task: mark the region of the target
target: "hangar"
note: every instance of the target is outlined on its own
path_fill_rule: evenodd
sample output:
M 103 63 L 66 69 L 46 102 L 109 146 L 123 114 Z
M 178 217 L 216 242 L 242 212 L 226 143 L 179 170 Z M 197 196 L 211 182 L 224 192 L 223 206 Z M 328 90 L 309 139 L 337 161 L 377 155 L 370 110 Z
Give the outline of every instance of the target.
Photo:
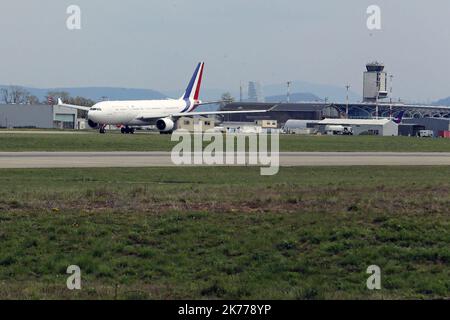
M 441 134 L 441 132 L 450 131 L 450 118 L 416 118 L 412 119 L 403 119 L 404 124 L 409 124 L 407 125 L 413 126 L 420 127 L 420 130 L 429 130 L 433 131 L 434 137 L 439 137 Z M 410 135 L 414 136 L 417 135 L 417 132 L 414 132 Z
M 426 129 L 425 126 L 416 124 L 414 123 L 403 123 L 399 124 L 399 135 L 402 136 L 418 136 L 420 131 Z
M 38 128 L 49 129 L 53 128 L 66 129 L 75 129 L 77 117 L 77 110 L 69 108 L 57 106 L 47 105 L 12 104 L 11 104 L 0 105 L 0 128 Z
M 334 125 L 339 126 L 348 126 L 352 128 L 354 135 L 368 135 L 391 136 L 398 136 L 398 125 L 392 121 L 388 119 L 324 119 L 318 123 L 319 131 L 325 134 L 326 126 Z
M 282 129 L 283 129 L 283 132 L 290 134 L 313 134 L 317 133 L 317 126 L 320 121 L 321 120 L 303 120 L 289 119 L 285 124 Z

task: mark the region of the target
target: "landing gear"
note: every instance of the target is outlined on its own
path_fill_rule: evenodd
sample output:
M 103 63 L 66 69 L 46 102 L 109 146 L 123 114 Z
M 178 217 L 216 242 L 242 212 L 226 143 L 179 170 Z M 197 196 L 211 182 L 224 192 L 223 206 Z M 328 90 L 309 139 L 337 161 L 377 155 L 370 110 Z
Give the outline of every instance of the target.
M 106 128 L 105 130 L 106 126 L 107 125 L 101 125 L 99 131 L 100 134 L 105 134 L 106 132 Z
M 133 134 L 135 133 L 135 129 L 133 128 L 131 128 L 127 126 L 121 128 L 121 133 L 124 134 Z

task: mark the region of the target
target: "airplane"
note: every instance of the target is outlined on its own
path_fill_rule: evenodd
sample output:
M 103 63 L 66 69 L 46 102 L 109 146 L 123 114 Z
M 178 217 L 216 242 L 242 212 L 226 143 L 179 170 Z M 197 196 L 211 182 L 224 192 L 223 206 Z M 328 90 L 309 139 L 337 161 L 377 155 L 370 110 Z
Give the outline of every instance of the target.
M 176 122 L 178 118 L 188 116 L 199 116 L 218 115 L 242 113 L 264 113 L 272 110 L 221 111 L 199 112 L 194 112 L 197 107 L 203 105 L 219 103 L 219 102 L 203 102 L 199 100 L 200 89 L 202 81 L 204 66 L 204 62 L 200 62 L 197 66 L 193 75 L 183 95 L 178 99 L 154 100 L 114 101 L 103 101 L 98 103 L 91 107 L 80 106 L 63 103 L 61 98 L 58 99 L 58 106 L 73 108 L 80 110 L 88 111 L 88 124 L 91 128 L 98 129 L 101 134 L 107 133 L 105 129 L 107 125 L 115 125 L 121 128 L 121 132 L 125 134 L 134 133 L 134 129 L 130 126 L 143 126 L 156 125 L 156 128 L 162 133 L 172 133 L 176 126 Z

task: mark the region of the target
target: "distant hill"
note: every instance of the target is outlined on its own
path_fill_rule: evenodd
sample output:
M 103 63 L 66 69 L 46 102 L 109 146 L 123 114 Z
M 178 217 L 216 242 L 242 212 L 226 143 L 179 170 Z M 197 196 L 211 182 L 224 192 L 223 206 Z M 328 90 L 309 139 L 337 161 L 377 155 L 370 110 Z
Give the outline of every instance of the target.
M 39 100 L 44 101 L 48 91 L 63 91 L 68 92 L 72 97 L 81 96 L 96 101 L 101 101 L 105 97 L 109 100 L 132 100 L 155 99 L 178 98 L 182 95 L 183 89 L 172 91 L 162 92 L 151 89 L 118 88 L 116 87 L 91 87 L 59 88 L 39 88 L 23 87 L 33 95 L 37 96 Z M 326 98 L 331 102 L 344 102 L 346 95 L 346 89 L 338 86 L 317 84 L 310 83 L 302 81 L 293 81 L 291 87 L 291 102 L 324 100 Z M 204 101 L 218 101 L 223 93 L 230 92 L 235 99 L 239 100 L 239 87 L 234 89 L 210 88 L 205 87 L 201 89 L 200 97 Z M 263 86 L 263 94 L 267 97 L 267 102 L 278 102 L 286 100 L 286 84 L 276 84 L 272 85 Z M 361 97 L 350 90 L 349 97 L 351 102 L 361 101 Z M 439 101 L 440 104 L 450 104 L 449 102 Z M 246 90 L 244 90 L 244 101 L 247 96 Z M 0 85 L 0 89 L 9 86 L 5 85 Z M 201 108 L 210 109 L 211 107 L 204 106 Z
M 442 99 L 432 103 L 434 104 L 432 105 L 446 106 L 450 106 L 450 97 L 449 97 Z
M 293 93 L 291 94 L 290 95 L 290 102 L 305 102 L 320 101 L 321 99 L 317 96 L 313 94 L 309 93 Z M 284 95 L 277 95 L 266 97 L 265 100 L 267 102 L 286 102 L 287 98 L 286 94 Z
M 329 102 L 344 102 L 346 99 L 347 92 L 345 87 L 343 85 L 342 87 L 333 85 L 319 84 L 311 83 L 303 81 L 293 81 L 291 84 L 291 92 L 307 92 L 316 96 L 323 100 L 327 97 Z M 287 88 L 285 83 L 281 84 L 267 85 L 263 87 L 263 91 L 266 96 L 278 95 L 281 93 L 283 93 L 285 97 Z M 361 96 L 352 91 L 349 91 L 349 100 L 353 102 L 361 101 Z
M 230 92 L 235 98 L 239 98 L 239 92 L 236 92 L 225 89 L 218 89 L 203 87 L 203 85 L 200 91 L 200 97 L 202 101 L 219 101 L 222 95 L 226 92 Z M 178 89 L 179 90 L 163 91 L 163 93 L 167 96 L 176 99 L 180 98 L 186 88 Z
M 345 102 L 347 93 L 345 86 L 340 87 L 335 85 L 318 84 L 301 81 L 293 81 L 291 85 L 291 92 L 306 94 L 311 96 L 299 97 L 291 97 L 291 101 L 313 101 L 317 99 L 322 101 L 326 98 L 331 102 Z M 214 101 L 220 99 L 221 95 L 226 92 L 230 92 L 235 99 L 239 100 L 239 88 L 238 86 L 234 88 L 227 88 L 223 89 L 219 88 L 202 88 L 201 95 L 202 100 L 207 101 Z M 285 83 L 279 83 L 281 84 L 263 85 L 262 91 L 264 95 L 270 99 L 274 98 L 275 100 L 285 101 L 287 88 Z M 350 90 L 349 93 L 349 100 L 352 102 L 358 102 L 362 100 L 362 96 Z M 169 96 L 180 96 L 181 92 L 164 92 Z M 244 85 L 243 99 L 247 99 L 247 89 Z M 282 96 L 282 100 L 278 98 Z
M 305 102 L 320 101 L 320 98 L 310 93 L 293 93 L 290 97 L 290 101 L 293 102 Z M 265 102 L 273 103 L 282 102 L 286 102 L 286 95 L 277 95 L 273 96 L 265 97 Z M 199 111 L 214 111 L 219 109 L 221 105 L 217 104 L 213 104 L 211 105 L 207 105 L 201 106 L 196 110 Z
M 22 87 L 26 90 L 40 99 L 38 100 L 44 101 L 46 96 L 49 91 L 61 91 L 68 92 L 73 97 L 79 96 L 96 101 L 101 101 L 105 97 L 109 100 L 123 100 L 166 99 L 167 96 L 157 91 L 149 89 L 133 89 L 125 88 L 103 87 L 90 87 L 68 88 L 38 88 Z M 0 89 L 9 87 L 10 86 L 0 85 Z

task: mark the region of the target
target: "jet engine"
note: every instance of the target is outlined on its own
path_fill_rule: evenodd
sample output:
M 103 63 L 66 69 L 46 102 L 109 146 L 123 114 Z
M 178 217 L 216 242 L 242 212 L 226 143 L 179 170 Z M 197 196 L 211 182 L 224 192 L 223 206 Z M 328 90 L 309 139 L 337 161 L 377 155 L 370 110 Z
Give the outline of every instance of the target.
M 94 122 L 93 121 L 89 119 L 88 121 L 88 125 L 92 128 L 94 129 L 98 129 L 99 128 L 99 124 Z
M 156 125 L 157 129 L 161 132 L 169 132 L 174 130 L 175 124 L 172 119 L 168 118 L 163 118 L 156 121 Z

